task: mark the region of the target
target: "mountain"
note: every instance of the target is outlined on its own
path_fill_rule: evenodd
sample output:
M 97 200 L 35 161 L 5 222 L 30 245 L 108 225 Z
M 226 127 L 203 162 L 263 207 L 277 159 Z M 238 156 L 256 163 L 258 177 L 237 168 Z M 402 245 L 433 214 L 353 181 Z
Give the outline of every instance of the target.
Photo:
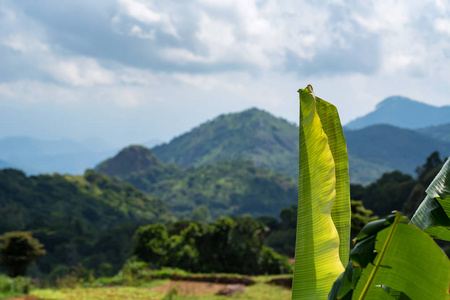
M 420 128 L 416 130 L 418 132 L 423 134 L 434 138 L 443 142 L 450 143 L 450 123 L 449 123 L 441 125 L 431 126 L 424 128 Z
M 375 165 L 379 167 L 383 167 L 391 171 L 398 170 L 404 173 L 415 174 L 416 167 L 422 163 L 433 151 L 439 151 L 442 156 L 447 156 L 450 152 L 450 143 L 443 142 L 409 129 L 404 129 L 389 125 L 374 125 L 358 130 L 345 130 L 348 151 L 353 159 L 360 159 Z M 352 165 L 350 158 L 350 170 L 357 168 L 357 166 Z
M 120 151 L 116 156 L 105 161 L 99 164 L 96 168 L 97 171 L 112 177 L 117 177 L 121 178 L 126 177 L 130 175 L 134 172 L 138 173 L 146 170 L 152 167 L 158 167 L 162 166 L 162 162 L 158 160 L 154 154 L 148 149 L 142 146 L 135 145 L 127 147 Z
M 56 173 L 79 174 L 83 174 L 85 170 L 103 160 L 117 151 L 116 149 L 101 140 L 95 139 L 89 139 L 83 142 L 77 142 L 68 139 L 52 140 L 44 140 L 23 136 L 13 136 L 0 139 L 0 159 L 7 161 L 16 168 L 18 168 L 29 174 Z
M 241 159 L 251 161 L 258 165 L 294 176 L 298 175 L 298 126 L 281 118 L 277 118 L 264 111 L 254 108 L 238 113 L 222 115 L 193 129 L 189 132 L 174 139 L 170 142 L 151 149 L 162 162 L 179 164 L 183 167 L 204 165 L 209 163 L 227 160 Z
M 276 216 L 282 207 L 294 205 L 297 201 L 297 181 L 290 176 L 256 166 L 252 162 L 241 160 L 224 161 L 183 169 L 176 165 L 171 164 L 167 165 L 156 159 L 149 149 L 139 146 L 132 146 L 124 149 L 116 156 L 98 165 L 95 170 L 109 176 L 114 176 L 133 185 L 152 196 L 165 201 L 169 204 L 171 213 L 180 218 L 188 218 L 193 210 L 200 205 L 205 205 L 213 218 L 225 215 L 242 215 L 248 213 L 254 216 L 267 215 Z
M 430 105 L 399 96 L 392 96 L 384 100 L 377 105 L 375 111 L 349 122 L 345 127 L 347 129 L 361 129 L 368 126 L 378 124 L 387 124 L 403 128 L 414 129 L 444 124 L 448 122 L 450 114 L 450 106 L 445 106 L 439 107 Z

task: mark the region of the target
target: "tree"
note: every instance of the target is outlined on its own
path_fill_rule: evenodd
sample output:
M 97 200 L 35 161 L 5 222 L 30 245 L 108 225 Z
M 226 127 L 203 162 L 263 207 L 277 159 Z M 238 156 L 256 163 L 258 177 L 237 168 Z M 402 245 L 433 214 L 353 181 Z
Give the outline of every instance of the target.
M 46 252 L 43 247 L 43 246 L 37 239 L 33 238 L 31 232 L 9 232 L 0 236 L 0 253 L 1 255 L 0 264 L 8 270 L 8 273 L 10 277 L 24 276 L 26 273 L 28 265 L 36 261 L 38 257 L 44 255 Z
M 141 259 L 145 261 L 153 264 L 153 266 L 158 267 L 162 266 L 165 262 L 165 258 L 167 254 L 169 242 L 169 237 L 166 228 L 164 224 L 159 223 L 150 225 L 139 227 L 135 234 L 136 236 L 137 244 L 134 249 L 134 253 Z
M 441 159 L 438 151 L 435 151 L 428 157 L 425 163 L 421 166 L 416 168 L 416 172 L 418 176 L 419 181 L 423 181 L 425 177 L 428 173 L 434 169 L 439 168 L 443 165 L 444 162 Z
M 191 216 L 191 220 L 206 223 L 210 222 L 211 218 L 210 212 L 208 208 L 204 205 L 199 205 L 193 210 Z
M 412 188 L 408 198 L 403 207 L 403 211 L 406 216 L 412 216 L 426 196 L 426 187 L 428 187 L 439 172 L 443 164 L 438 152 L 433 152 L 427 159 L 425 163 L 421 166 L 416 169 L 418 177 L 417 183 Z

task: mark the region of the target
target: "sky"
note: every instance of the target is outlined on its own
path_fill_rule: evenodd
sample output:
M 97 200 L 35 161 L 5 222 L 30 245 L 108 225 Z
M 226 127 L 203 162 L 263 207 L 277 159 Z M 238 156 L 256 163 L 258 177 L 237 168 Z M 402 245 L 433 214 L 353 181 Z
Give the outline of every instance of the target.
M 405 0 L 401 1 L 344 1 L 332 0 L 312 1 L 290 0 L 187 0 L 183 1 L 119 0 L 64 0 L 16 1 L 0 0 L 0 138 L 19 135 L 45 139 L 67 138 L 80 141 L 90 138 L 99 138 L 115 146 L 139 143 L 154 139 L 167 141 L 221 114 L 257 107 L 298 124 L 299 103 L 297 90 L 312 83 L 316 95 L 336 105 L 344 124 L 373 110 L 378 102 L 389 96 L 400 95 L 437 106 L 450 105 L 450 3 L 442 0 L 424 1 Z

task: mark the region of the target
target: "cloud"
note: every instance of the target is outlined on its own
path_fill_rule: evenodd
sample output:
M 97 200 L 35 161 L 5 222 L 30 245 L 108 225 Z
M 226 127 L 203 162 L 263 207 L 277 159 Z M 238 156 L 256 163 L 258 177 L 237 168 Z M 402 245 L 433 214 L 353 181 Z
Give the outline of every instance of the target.
M 369 111 L 379 101 L 393 93 L 440 104 L 449 99 L 447 90 L 450 83 L 450 6 L 446 1 L 436 0 L 419 1 L 393 0 L 344 1 L 340 0 L 311 1 L 283 0 L 197 0 L 187 1 L 125 0 L 66 0 L 17 1 L 3 0 L 0 6 L 0 103 L 42 103 L 50 107 L 56 103 L 85 107 L 82 113 L 101 112 L 104 119 L 110 113 L 115 116 L 125 115 L 126 121 L 135 120 L 132 114 L 139 114 L 143 125 L 151 117 L 170 124 L 165 134 L 181 133 L 183 126 L 193 126 L 220 113 L 258 106 L 295 122 L 298 113 L 296 90 L 311 82 L 321 96 L 349 109 L 342 114 L 345 121 Z M 425 93 L 421 86 L 422 82 L 435 90 Z M 176 112 L 165 120 L 162 114 Z
M 337 4 L 331 1 L 324 5 L 315 5 L 290 1 L 211 1 L 201 0 L 190 2 L 127 0 L 108 1 L 102 0 L 93 2 L 84 0 L 61 2 L 54 0 L 44 0 L 39 3 L 6 1 L 8 8 L 39 28 L 41 38 L 45 39 L 51 47 L 50 51 L 56 55 L 68 55 L 95 59 L 104 66 L 108 63 L 158 72 L 215 73 L 231 71 L 245 71 L 253 73 L 276 69 L 283 71 L 286 66 L 297 65 L 306 72 L 311 71 L 309 65 L 319 63 L 315 71 L 320 73 L 359 72 L 365 73 L 374 71 L 373 64 L 364 63 L 366 56 L 377 57 L 377 35 L 352 19 L 352 7 L 346 4 Z M 356 54 L 362 57 L 351 65 L 346 63 L 338 64 L 332 61 L 345 61 Z M 320 65 L 330 55 L 327 64 Z

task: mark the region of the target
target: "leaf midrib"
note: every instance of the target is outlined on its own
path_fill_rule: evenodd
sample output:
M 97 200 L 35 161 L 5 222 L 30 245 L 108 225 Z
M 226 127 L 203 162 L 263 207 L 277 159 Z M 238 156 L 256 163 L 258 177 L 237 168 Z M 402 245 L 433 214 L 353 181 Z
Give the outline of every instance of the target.
M 391 242 L 393 236 L 397 227 L 401 214 L 397 213 L 388 236 L 379 255 L 366 284 L 359 298 L 359 300 L 363 300 L 368 292 L 375 277 L 382 260 L 387 250 L 387 249 Z

